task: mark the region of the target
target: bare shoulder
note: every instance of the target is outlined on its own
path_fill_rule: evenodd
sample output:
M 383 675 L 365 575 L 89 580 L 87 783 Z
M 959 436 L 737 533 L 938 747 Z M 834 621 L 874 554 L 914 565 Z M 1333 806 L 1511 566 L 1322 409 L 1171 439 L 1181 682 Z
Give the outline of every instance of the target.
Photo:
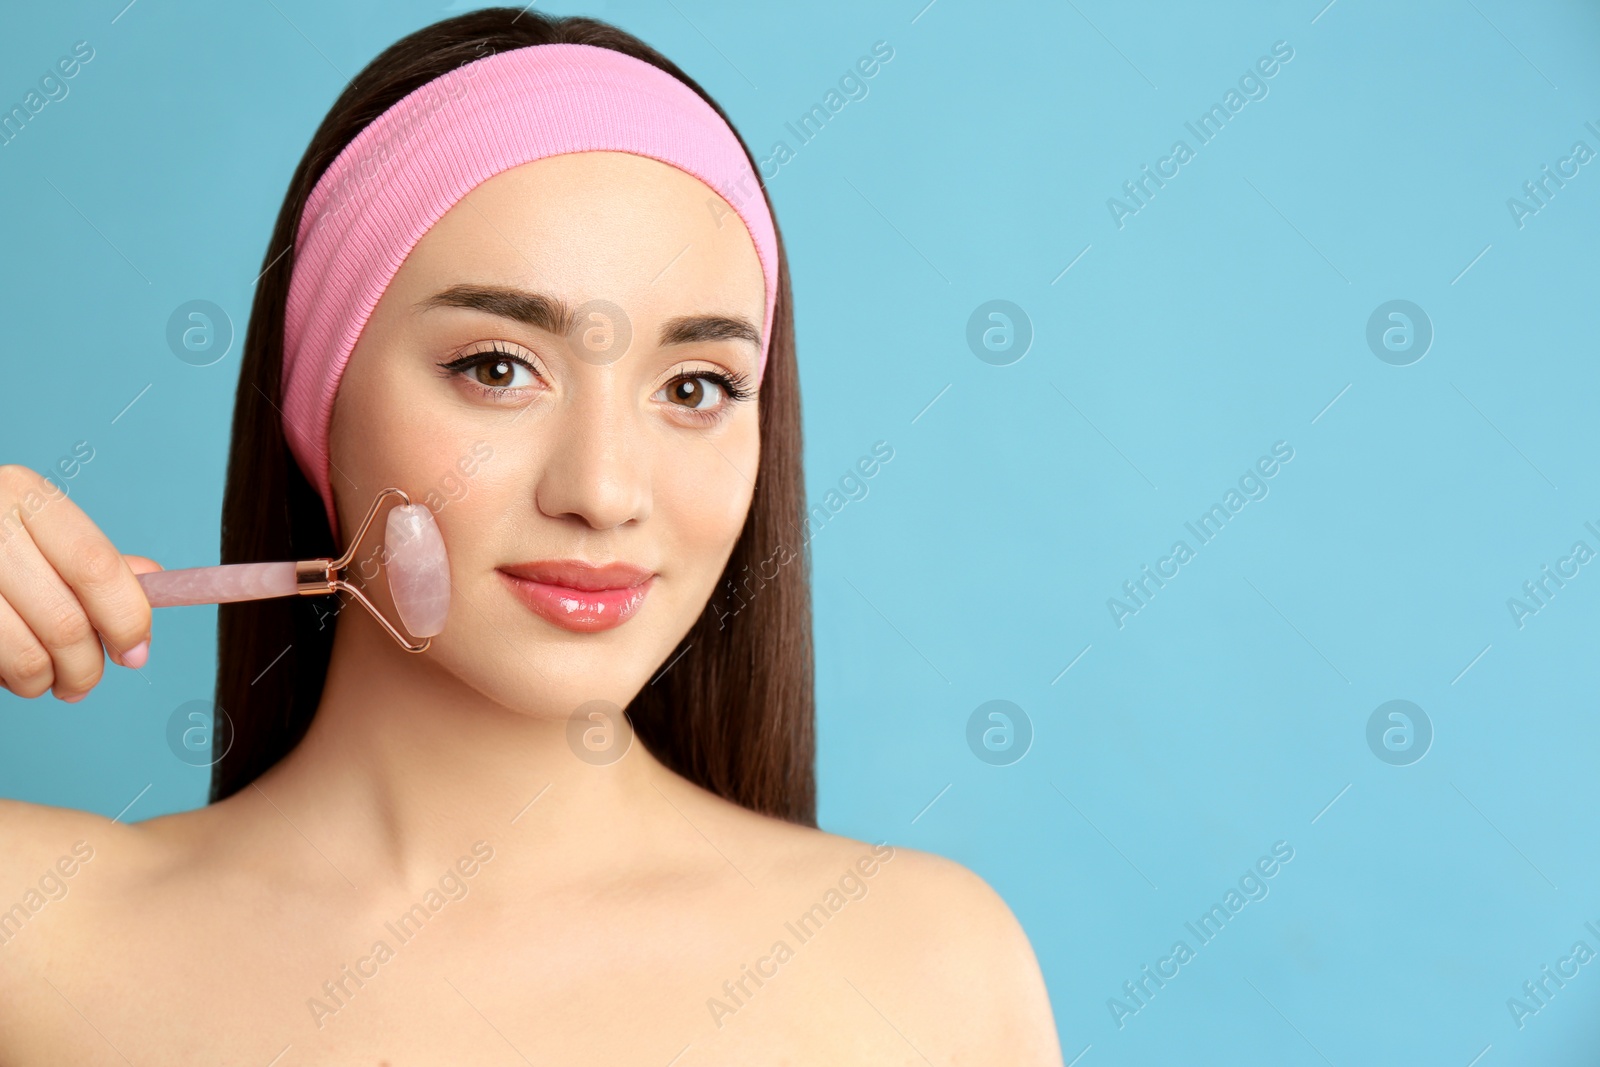
M 906 1009 L 918 1012 L 930 1032 L 957 1019 L 959 1028 L 948 1039 L 965 1043 L 962 1049 L 950 1048 L 951 1062 L 1002 1062 L 1021 1065 L 1060 1065 L 1059 1041 L 1043 977 L 1028 936 L 1003 898 L 977 873 L 945 856 L 894 846 L 883 860 L 871 890 L 876 897 L 873 928 L 864 932 L 855 949 L 863 969 L 888 985 L 918 992 Z
M 69 897 L 101 903 L 125 898 L 130 887 L 159 877 L 173 866 L 181 843 L 192 836 L 209 814 L 206 809 L 163 816 L 146 822 L 129 824 L 96 813 L 14 800 L 0 800 L 0 944 L 13 951 L 13 959 L 31 956 L 28 946 L 50 941 L 58 951 L 72 940 L 85 908 L 59 905 Z M 43 936 L 21 937 L 21 933 L 37 928 Z
M 854 993 L 936 1063 L 998 1062 L 1043 1067 L 1062 1064 L 1059 1042 L 1045 985 L 1033 948 L 1010 907 L 982 877 L 960 863 L 938 855 L 881 842 L 876 844 L 798 825 L 763 819 L 764 826 L 749 830 L 768 879 L 781 883 L 788 900 L 789 928 L 797 938 L 814 936 Z
M 62 857 L 75 856 L 79 866 L 88 866 L 102 853 L 114 855 L 121 870 L 127 874 L 140 869 L 211 829 L 217 821 L 218 804 L 164 815 L 139 822 L 125 822 L 87 811 L 0 798 L 0 893 L 7 882 L 26 881 L 35 868 L 70 866 Z
M 138 830 L 93 813 L 14 800 L 0 800 L 0 945 L 9 957 L 10 965 L 0 969 L 0 1000 L 6 995 L 8 982 L 20 980 L 42 957 L 56 955 L 71 935 L 76 908 L 63 903 L 71 896 L 83 897 L 100 879 L 100 872 L 123 865 L 107 857 L 126 857 L 138 851 Z
M 124 840 L 130 836 L 130 828 L 94 813 L 0 798 L 0 893 L 18 888 L 53 869 L 59 877 L 73 877 L 65 871 L 91 861 L 97 844 L 103 846 L 108 839 Z

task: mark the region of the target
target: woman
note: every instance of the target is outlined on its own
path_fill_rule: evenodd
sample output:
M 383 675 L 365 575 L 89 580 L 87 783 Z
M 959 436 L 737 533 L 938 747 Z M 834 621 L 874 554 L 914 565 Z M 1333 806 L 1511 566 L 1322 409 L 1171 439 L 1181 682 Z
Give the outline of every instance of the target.
M 446 20 L 398 41 L 345 88 L 295 172 L 259 284 L 241 368 L 222 529 L 225 562 L 332 557 L 386 485 L 430 503 L 448 549 L 452 593 L 446 626 L 425 654 L 411 656 L 369 619 L 299 597 L 221 607 L 218 747 L 209 806 L 136 824 L 8 801 L 0 815 L 0 916 L 0 1063 L 396 1062 L 751 1063 L 1060 1063 L 1049 1005 L 1032 949 L 1005 904 L 972 872 L 935 856 L 838 837 L 815 828 L 811 671 L 797 369 L 783 249 L 745 146 L 697 84 L 642 42 L 604 23 L 497 8 Z M 17 526 L 0 544 L 0 676 L 17 696 L 78 699 L 100 680 L 104 659 L 139 668 L 150 654 L 151 612 L 134 575 L 159 565 L 115 550 L 85 514 L 29 470 L 0 468 L 0 506 Z M 552 150 L 563 106 L 583 148 Z M 383 554 L 366 546 L 360 577 L 376 578 Z M 540 151 L 501 150 L 538 127 Z M 393 617 L 382 579 L 366 589 Z

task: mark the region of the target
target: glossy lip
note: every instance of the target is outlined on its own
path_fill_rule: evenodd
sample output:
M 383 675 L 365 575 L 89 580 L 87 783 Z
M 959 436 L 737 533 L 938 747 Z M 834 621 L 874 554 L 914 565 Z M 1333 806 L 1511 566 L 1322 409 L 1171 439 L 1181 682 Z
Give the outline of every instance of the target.
M 575 632 L 598 632 L 616 627 L 636 613 L 653 585 L 654 572 L 622 561 L 599 566 L 574 558 L 506 565 L 497 569 L 513 594 L 539 616 L 556 625 Z

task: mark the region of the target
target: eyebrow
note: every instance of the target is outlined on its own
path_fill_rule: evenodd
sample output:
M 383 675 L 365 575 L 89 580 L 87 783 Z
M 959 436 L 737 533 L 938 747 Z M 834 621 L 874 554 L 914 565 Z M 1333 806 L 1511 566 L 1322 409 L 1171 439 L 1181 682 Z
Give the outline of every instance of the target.
M 559 336 L 568 336 L 580 325 L 577 320 L 578 308 L 557 297 L 517 288 L 486 285 L 456 285 L 443 290 L 419 302 L 417 306 L 422 311 L 445 307 L 477 310 L 519 322 Z M 662 346 L 741 339 L 760 349 L 761 339 L 760 330 L 745 317 L 734 315 L 705 314 L 673 317 L 662 325 L 658 342 Z

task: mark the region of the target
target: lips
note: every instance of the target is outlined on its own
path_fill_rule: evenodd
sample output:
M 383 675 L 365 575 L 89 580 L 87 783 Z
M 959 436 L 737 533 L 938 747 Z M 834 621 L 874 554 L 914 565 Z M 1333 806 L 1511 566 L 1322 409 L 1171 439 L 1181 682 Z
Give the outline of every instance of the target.
M 579 560 L 550 560 L 501 566 L 498 570 L 510 591 L 537 615 L 558 626 L 576 632 L 599 632 L 618 626 L 638 611 L 653 584 L 654 572 L 631 564 L 619 562 L 598 566 Z

